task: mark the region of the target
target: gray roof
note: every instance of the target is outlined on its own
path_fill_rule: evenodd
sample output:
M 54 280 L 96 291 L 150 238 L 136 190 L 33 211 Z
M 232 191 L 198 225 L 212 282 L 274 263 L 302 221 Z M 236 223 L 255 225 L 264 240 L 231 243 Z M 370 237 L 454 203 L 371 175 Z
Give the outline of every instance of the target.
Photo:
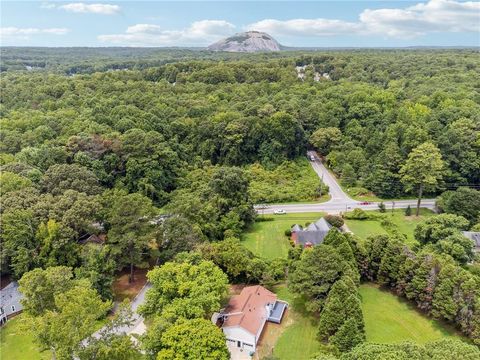
M 7 306 L 12 303 L 16 303 L 20 301 L 22 299 L 22 295 L 18 290 L 19 284 L 16 282 L 12 282 L 9 284 L 4 288 L 0 290 L 0 304 L 3 308 L 3 306 Z
M 321 217 L 323 218 L 320 219 L 316 222 L 315 223 L 316 227 L 320 230 L 329 232 L 328 231 L 333 227 L 325 220 L 325 218 Z
M 300 231 L 296 231 L 297 242 L 302 245 L 306 245 L 308 243 L 315 245 L 321 244 L 328 233 L 332 227 L 323 217 L 314 223 L 312 223 L 304 230 Z M 294 228 L 299 225 L 295 225 L 292 229 Z
M 313 223 L 309 224 L 305 230 L 306 231 L 317 231 L 319 230 L 315 224 L 316 223 Z
M 291 232 L 297 232 L 302 231 L 302 227 L 300 225 L 296 224 L 292 227 Z
M 475 247 L 480 248 L 480 232 L 472 232 L 464 231 L 463 234 L 465 236 L 473 241 Z

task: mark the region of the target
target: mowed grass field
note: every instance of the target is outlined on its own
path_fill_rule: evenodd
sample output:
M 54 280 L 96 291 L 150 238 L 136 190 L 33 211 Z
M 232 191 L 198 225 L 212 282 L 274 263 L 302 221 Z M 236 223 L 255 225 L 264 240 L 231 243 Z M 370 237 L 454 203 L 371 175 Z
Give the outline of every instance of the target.
M 440 339 L 446 337 L 450 337 L 463 338 L 454 331 L 454 330 L 435 320 L 431 319 L 417 311 L 414 305 L 399 297 L 385 290 L 381 290 L 376 284 L 368 283 L 361 285 L 359 289 L 362 301 L 362 309 L 364 317 L 367 341 L 378 343 L 396 343 L 404 341 L 412 341 L 418 343 L 423 343 Z
M 21 314 L 7 321 L 7 324 L 0 329 L 0 337 L 1 341 L 0 354 L 0 359 L 5 360 L 29 360 L 34 359 L 36 360 L 51 359 L 51 355 L 50 351 L 41 352 L 38 346 L 33 342 L 33 338 L 29 332 L 21 329 L 22 316 Z
M 297 223 L 303 226 L 307 222 L 315 221 L 325 215 L 324 213 L 293 213 L 284 215 L 264 215 L 267 217 L 274 217 L 274 221 L 255 222 L 249 230 L 242 235 L 242 244 L 258 256 L 270 259 L 277 258 L 287 258 L 288 251 L 291 246 L 288 238 L 285 234 L 285 230 L 290 229 L 292 225 Z
M 396 225 L 399 232 L 406 235 L 406 244 L 412 245 L 416 243 L 414 236 L 414 229 L 418 223 L 428 217 L 436 215 L 431 210 L 427 209 L 421 208 L 419 217 L 413 216 L 405 216 L 405 209 L 398 209 L 393 212 L 386 212 L 384 215 Z M 380 218 L 375 220 L 347 220 L 345 221 L 350 230 L 355 234 L 365 240 L 369 235 L 388 234 L 387 230 L 382 227 Z M 416 209 L 412 209 L 413 214 Z
M 317 330 L 317 325 L 314 317 L 306 313 L 303 303 L 294 297 L 285 284 L 276 286 L 274 290 L 279 299 L 289 302 L 289 307 L 280 325 L 272 324 L 268 324 L 266 329 L 268 332 L 267 336 L 262 336 L 260 341 L 261 347 L 258 353 L 258 358 L 262 359 L 263 357 L 271 354 L 273 349 L 273 355 L 280 360 L 310 360 L 320 350 L 320 344 L 316 338 Z

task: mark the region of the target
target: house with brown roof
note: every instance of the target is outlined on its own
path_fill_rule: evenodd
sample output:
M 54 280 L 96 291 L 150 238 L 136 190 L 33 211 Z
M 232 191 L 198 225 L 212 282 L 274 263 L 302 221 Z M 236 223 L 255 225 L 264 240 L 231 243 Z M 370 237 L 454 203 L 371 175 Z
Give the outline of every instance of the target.
M 256 347 L 265 325 L 268 320 L 275 323 L 280 323 L 287 307 L 289 303 L 277 299 L 277 295 L 263 287 L 259 285 L 245 287 L 240 294 L 232 297 L 229 302 L 227 307 L 218 315 L 219 322 L 226 337 L 229 348 L 234 347 L 253 353 L 256 351 Z

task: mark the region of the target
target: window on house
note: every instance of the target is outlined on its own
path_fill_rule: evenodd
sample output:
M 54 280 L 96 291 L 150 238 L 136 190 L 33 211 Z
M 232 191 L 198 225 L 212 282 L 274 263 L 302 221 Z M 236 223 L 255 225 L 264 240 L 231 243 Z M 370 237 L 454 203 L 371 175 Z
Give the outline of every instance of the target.
M 16 309 L 14 305 L 12 305 L 11 308 L 12 308 L 12 312 L 15 312 Z

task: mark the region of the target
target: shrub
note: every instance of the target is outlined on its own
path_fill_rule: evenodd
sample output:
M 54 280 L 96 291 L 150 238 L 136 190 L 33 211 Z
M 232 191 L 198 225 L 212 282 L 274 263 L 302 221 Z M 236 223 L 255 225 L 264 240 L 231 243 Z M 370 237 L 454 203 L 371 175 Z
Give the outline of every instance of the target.
M 340 216 L 336 215 L 327 215 L 323 218 L 325 218 L 325 220 L 333 226 L 337 228 L 339 228 L 343 226 L 344 225 L 344 221 Z
M 371 192 L 367 189 L 362 187 L 353 187 L 349 189 L 348 192 L 351 196 L 362 196 L 367 195 Z
M 255 222 L 261 222 L 274 221 L 274 218 L 272 217 L 268 217 L 258 216 L 257 218 L 256 216 Z
M 290 229 L 286 229 L 288 230 L 285 230 L 284 234 L 286 235 L 284 236 L 290 237 L 291 235 L 292 234 Z
M 369 218 L 369 216 L 366 211 L 363 210 L 358 208 L 355 208 L 352 212 L 348 212 L 344 214 L 344 218 L 348 219 L 361 220 L 365 220 Z
M 384 203 L 382 202 L 381 201 L 378 205 L 379 210 L 381 213 L 385 213 L 386 211 L 386 207 Z
M 405 211 L 405 216 L 410 216 L 412 215 L 412 211 L 410 206 L 409 204 Z

